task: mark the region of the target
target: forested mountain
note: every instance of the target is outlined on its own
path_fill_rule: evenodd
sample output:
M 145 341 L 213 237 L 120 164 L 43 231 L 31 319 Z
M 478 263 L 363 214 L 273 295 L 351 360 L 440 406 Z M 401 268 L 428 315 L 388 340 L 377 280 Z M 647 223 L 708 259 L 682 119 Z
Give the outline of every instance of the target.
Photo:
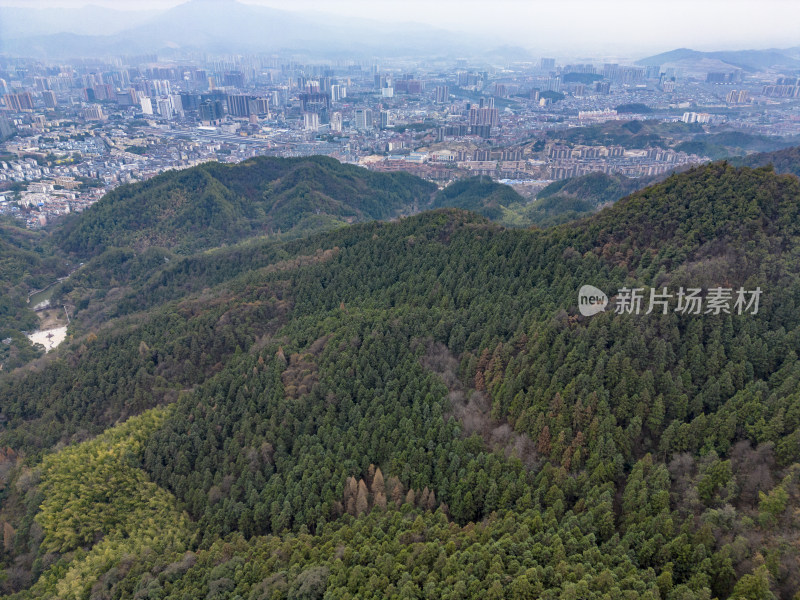
M 130 247 L 141 250 L 154 246 L 168 248 L 183 254 L 238 241 L 249 236 L 281 232 L 286 234 L 297 235 L 354 221 L 391 218 L 420 201 L 427 202 L 436 186 L 405 173 L 375 173 L 325 157 L 290 159 L 257 157 L 235 165 L 212 162 L 184 170 L 166 172 L 143 183 L 120 186 L 64 227 L 59 236 L 61 248 L 82 256 L 99 254 L 107 248 Z
M 569 221 L 595 212 L 603 206 L 614 202 L 657 181 L 661 177 L 630 178 L 620 175 L 597 172 L 553 182 L 541 190 L 537 195 L 536 200 L 526 211 L 532 222 L 544 226 Z
M 36 319 L 31 311 L 27 310 L 28 290 L 46 286 L 52 281 L 51 277 L 65 275 L 68 271 L 67 263 L 54 255 L 45 234 L 21 228 L 10 220 L 0 220 L 0 331 L 15 322 L 29 324 L 32 329 Z
M 525 203 L 525 199 L 509 186 L 494 182 L 491 178 L 482 176 L 462 179 L 450 184 L 435 195 L 430 208 L 452 207 L 476 212 L 492 220 L 500 222 L 511 222 L 515 220 L 514 211 L 518 211 Z
M 762 152 L 778 150 L 799 142 L 797 136 L 772 136 L 748 133 L 735 130 L 708 132 L 699 123 L 665 122 L 638 119 L 626 121 L 609 121 L 566 130 L 549 132 L 548 137 L 561 143 L 596 145 L 620 145 L 627 149 L 642 149 L 650 147 L 670 148 L 715 160 L 731 156 L 745 155 L 749 152 Z
M 730 159 L 731 163 L 737 166 L 745 166 L 756 167 L 772 165 L 777 173 L 789 173 L 794 175 L 800 177 L 800 145 L 775 151 L 752 154 L 745 157 L 738 157 Z
M 107 250 L 55 292 L 84 307 L 75 311 L 70 340 L 34 368 L 1 376 L 2 590 L 14 598 L 295 598 L 794 599 L 800 588 L 798 501 L 800 497 L 800 180 L 772 171 L 715 163 L 672 176 L 582 220 L 543 229 L 505 229 L 473 213 L 444 208 L 389 223 L 374 220 L 293 240 L 263 237 L 194 254 L 188 239 L 167 249 L 141 246 Z M 618 297 L 620 288 L 642 287 L 645 307 L 651 289 L 721 288 L 762 290 L 758 312 L 677 313 L 673 297 L 667 313 L 580 315 L 577 295 L 585 283 Z M 78 241 L 82 226 L 109 245 L 99 212 L 74 224 L 64 239 Z M 136 240 L 158 238 L 142 225 Z M 237 184 L 214 177 L 228 191 Z
M 20 332 L 27 330 L 32 331 L 37 329 L 38 318 L 28 305 L 28 292 L 47 286 L 57 278 L 66 275 L 69 271 L 68 262 L 60 258 L 53 251 L 47 235 L 21 228 L 11 220 L 0 220 L 0 340 L 12 340 L 8 343 L 0 341 L 0 368 L 11 368 L 25 363 L 37 354 Z
M 536 201 L 522 210 L 522 218 L 533 224 L 544 226 L 570 221 L 595 212 L 600 208 L 666 178 L 669 174 L 638 178 L 630 178 L 620 175 L 597 172 L 552 182 L 537 194 Z M 724 158 L 734 166 L 760 167 L 772 165 L 777 173 L 789 173 L 800 177 L 800 145 L 768 152 L 758 152 L 743 156 L 730 156 L 731 147 L 736 150 L 735 143 L 755 145 L 757 141 L 765 145 L 775 145 L 774 140 L 761 136 L 744 136 L 739 132 L 730 134 L 724 133 L 706 137 L 705 141 L 680 143 L 676 148 L 687 152 Z

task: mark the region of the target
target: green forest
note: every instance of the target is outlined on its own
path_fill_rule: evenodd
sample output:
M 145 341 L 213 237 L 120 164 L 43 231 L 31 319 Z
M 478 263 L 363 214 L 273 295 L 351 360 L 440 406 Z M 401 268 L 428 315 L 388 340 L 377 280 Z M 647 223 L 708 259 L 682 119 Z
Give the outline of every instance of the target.
M 668 177 L 672 173 L 636 178 L 631 178 L 620 175 L 595 172 L 553 182 L 539 191 L 533 203 L 517 206 L 507 203 L 517 216 L 516 220 L 494 218 L 492 214 L 468 207 L 504 224 L 513 225 L 534 225 L 545 227 L 567 222 L 590 215 L 605 206 Z M 708 143 L 704 141 L 686 141 L 677 145 L 675 149 L 706 156 L 723 157 L 734 166 L 760 167 L 771 165 L 777 173 L 787 173 L 800 176 L 800 147 L 796 146 L 768 152 L 755 152 L 742 156 L 731 155 L 737 151 L 742 151 L 741 147 L 728 147 L 714 142 L 713 151 L 709 149 Z M 763 136 L 745 136 L 739 133 L 712 134 L 714 140 L 730 143 L 738 142 L 747 148 L 749 140 L 757 147 L 773 144 L 774 140 Z M 711 138 L 706 134 L 700 134 L 700 138 Z
M 713 163 L 671 175 L 585 217 L 546 228 L 508 228 L 494 221 L 517 202 L 509 189 L 478 178 L 440 192 L 408 175 L 377 176 L 322 158 L 248 161 L 235 166 L 210 164 L 121 187 L 41 241 L 15 233 L 14 252 L 43 252 L 57 244 L 66 259 L 86 264 L 54 289 L 54 299 L 75 307 L 68 338 L 58 349 L 26 367 L 0 373 L 0 594 L 9 599 L 296 599 L 799 600 L 800 587 L 800 179 L 772 168 Z M 614 296 L 622 288 L 761 288 L 757 314 L 603 313 L 587 318 L 578 311 L 578 289 L 586 283 Z M 305 230 L 316 210 L 338 224 Z M 565 185 L 551 191 L 581 201 L 588 192 Z M 604 193 L 610 182 L 582 182 L 588 191 Z M 785 156 L 780 171 L 796 169 Z

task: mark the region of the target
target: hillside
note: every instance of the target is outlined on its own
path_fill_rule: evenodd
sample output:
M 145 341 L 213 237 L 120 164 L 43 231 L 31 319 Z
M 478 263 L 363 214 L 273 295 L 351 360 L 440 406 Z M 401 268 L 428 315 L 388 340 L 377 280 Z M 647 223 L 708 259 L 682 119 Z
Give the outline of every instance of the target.
M 679 122 L 671 123 L 643 120 L 630 120 L 628 121 L 612 121 L 591 125 L 571 128 L 565 131 L 558 131 L 548 132 L 548 137 L 571 144 L 602 145 L 620 145 L 627 149 L 641 149 L 649 147 L 669 147 L 673 144 L 703 133 L 703 127 L 698 124 L 686 124 Z
M 714 129 L 707 131 L 699 123 L 687 124 L 680 122 L 661 122 L 653 120 L 631 120 L 629 121 L 611 121 L 587 126 L 571 128 L 564 132 L 551 132 L 547 135 L 552 139 L 572 145 L 576 144 L 597 145 L 620 145 L 627 149 L 642 149 L 650 147 L 670 148 L 714 160 L 754 152 L 774 151 L 798 143 L 797 137 L 785 137 L 750 134 L 739 131 Z
M 11 369 L 27 362 L 37 354 L 20 332 L 25 331 L 32 331 L 38 328 L 38 320 L 28 303 L 28 295 L 30 291 L 43 288 L 69 272 L 68 263 L 53 252 L 51 243 L 46 234 L 20 228 L 11 220 L 0 220 L 0 340 L 11 339 L 11 343 L 0 343 L 0 369 Z
M 545 229 L 505 229 L 475 214 L 448 207 L 391 222 L 367 221 L 298 239 L 256 238 L 210 251 L 107 249 L 95 277 L 80 271 L 72 288 L 59 291 L 86 306 L 75 314 L 71 339 L 32 370 L 0 376 L 0 449 L 3 592 L 14 598 L 546 598 L 679 600 L 796 598 L 800 585 L 798 502 L 800 498 L 800 314 L 800 179 L 772 171 L 714 163 L 673 175 L 585 219 Z M 588 283 L 616 298 L 623 287 L 672 292 L 667 313 L 580 315 L 577 294 Z M 762 289 L 758 311 L 683 314 L 675 310 L 679 288 Z M 234 197 L 248 188 L 214 177 Z M 461 200 L 471 203 L 470 183 Z
M 487 177 L 470 177 L 456 181 L 437 193 L 430 204 L 430 208 L 438 208 L 449 207 L 476 212 L 494 221 L 505 222 L 514 220 L 513 211 L 518 209 L 525 203 L 525 199 L 509 186 L 497 183 Z
M 592 213 L 604 206 L 666 178 L 668 174 L 650 177 L 630 178 L 620 175 L 597 172 L 553 182 L 538 192 L 535 202 L 525 208 L 522 217 L 539 226 L 547 226 L 574 220 Z M 795 146 L 767 152 L 757 152 L 742 156 L 730 155 L 731 148 L 743 153 L 743 147 L 750 149 L 766 146 L 771 148 L 789 141 L 780 142 L 767 136 L 743 134 L 736 132 L 698 135 L 698 141 L 687 141 L 676 145 L 674 149 L 718 158 L 722 157 L 735 166 L 759 167 L 773 165 L 777 173 L 786 173 L 800 176 L 800 146 Z
M 535 202 L 528 207 L 526 213 L 534 224 L 544 226 L 569 221 L 595 212 L 605 205 L 610 204 L 658 180 L 658 177 L 652 177 L 633 179 L 620 175 L 597 172 L 553 182 L 538 192 Z
M 737 157 L 730 159 L 731 164 L 738 166 L 758 167 L 772 165 L 777 173 L 788 173 L 800 177 L 800 145 L 771 152 L 765 152 L 753 154 L 743 157 Z
M 433 193 L 436 186 L 404 173 L 379 174 L 323 157 L 288 159 L 259 157 L 234 165 L 209 163 L 185 170 L 167 172 L 140 184 L 120 186 L 64 227 L 57 237 L 61 248 L 81 256 L 96 255 L 108 248 L 132 247 L 140 251 L 153 246 L 169 248 L 181 254 L 235 242 L 249 236 L 279 233 L 295 236 L 315 230 L 338 226 L 347 222 L 390 218 Z

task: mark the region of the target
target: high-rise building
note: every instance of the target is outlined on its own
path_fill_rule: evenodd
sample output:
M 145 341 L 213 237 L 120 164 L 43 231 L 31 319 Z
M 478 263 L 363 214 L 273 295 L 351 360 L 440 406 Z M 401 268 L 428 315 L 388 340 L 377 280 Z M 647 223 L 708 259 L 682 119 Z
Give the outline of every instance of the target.
M 253 111 L 258 115 L 263 115 L 270 116 L 270 102 L 268 97 L 257 97 L 252 105 L 254 105 L 255 110 Z
M 84 118 L 88 121 L 102 120 L 106 118 L 101 107 L 93 104 L 88 106 L 83 109 L 83 114 Z
M 116 93 L 116 100 L 118 105 L 122 107 L 139 106 L 139 98 L 138 94 L 135 89 L 129 88 L 128 90 L 122 91 Z
M 112 86 L 108 84 L 104 84 L 100 85 L 97 85 L 93 88 L 94 90 L 95 99 L 99 101 L 107 100 L 111 100 L 115 98 L 115 92 Z
M 275 107 L 283 105 L 281 101 L 281 95 L 279 91 L 275 90 L 275 91 L 270 92 L 269 96 L 270 104 Z
M 307 131 L 317 131 L 319 128 L 319 115 L 314 112 L 307 112 L 303 114 L 304 128 Z
M 143 114 L 148 115 L 152 115 L 153 113 L 152 103 L 150 98 L 146 96 L 140 97 L 140 103 L 141 109 Z
M 561 88 L 561 77 L 552 77 L 546 80 L 543 87 L 545 91 L 549 91 L 560 92 Z
M 55 109 L 57 106 L 57 100 L 56 96 L 54 92 L 50 90 L 46 90 L 42 92 L 42 98 L 44 102 L 46 108 L 51 109 Z
M 444 104 L 449 102 L 449 87 L 445 85 L 441 85 L 436 87 L 435 94 L 435 102 L 439 104 Z
M 208 98 L 210 99 L 203 100 L 199 106 L 199 114 L 200 120 L 208 122 L 215 121 L 222 119 L 224 115 L 223 105 L 221 100 Z
M 356 129 L 363 130 L 371 130 L 373 127 L 373 115 L 372 110 L 368 109 L 357 109 L 355 113 L 355 123 Z
M 153 94 L 158 96 L 171 95 L 171 85 L 169 80 L 157 80 L 159 79 L 151 81 L 152 86 Z
M 197 111 L 199 108 L 200 100 L 200 96 L 197 94 L 189 92 L 180 92 L 181 104 L 184 112 L 188 112 Z
M 178 94 L 174 94 L 170 96 L 172 102 L 173 108 L 174 113 L 182 117 L 184 113 L 184 108 L 183 108 L 181 96 Z
M 309 111 L 318 112 L 320 107 L 330 108 L 331 96 L 325 93 L 310 93 L 309 92 L 298 94 L 301 102 L 301 109 L 304 111 Z
M 15 94 L 8 94 L 4 96 L 6 107 L 13 112 L 19 112 L 29 110 L 33 110 L 34 106 L 32 96 L 28 91 Z
M 159 115 L 163 118 L 168 120 L 173 118 L 174 112 L 174 108 L 171 96 L 166 96 L 157 100 L 157 107 Z
M 244 74 L 240 71 L 228 71 L 223 74 L 223 86 L 229 86 L 239 88 L 244 88 Z
M 390 111 L 386 110 L 382 110 L 380 113 L 380 129 L 386 129 L 391 127 L 392 120 L 392 116 Z
M 0 141 L 4 140 L 10 137 L 14 134 L 16 130 L 12 123 L 9 121 L 5 115 L 0 114 Z
M 337 102 L 347 97 L 347 90 L 345 86 L 339 84 L 335 84 L 331 86 L 331 99 L 333 102 Z
M 491 107 L 482 107 L 484 108 L 471 107 L 469 113 L 469 122 L 470 126 L 479 125 L 487 125 L 494 126 L 499 125 L 499 114 L 498 109 Z
M 543 71 L 549 71 L 555 68 L 555 58 L 541 58 L 540 65 L 540 69 Z
M 743 104 L 749 102 L 749 92 L 746 90 L 731 90 L 727 95 L 726 100 L 728 104 Z
M 711 115 L 707 113 L 685 112 L 681 119 L 682 122 L 690 124 L 693 123 L 707 123 L 711 122 Z
M 423 92 L 425 88 L 424 82 L 419 80 L 409 79 L 403 79 L 395 82 L 394 88 L 398 93 L 419 94 Z
M 229 95 L 227 98 L 227 103 L 228 113 L 233 116 L 242 117 L 247 117 L 251 114 L 250 105 L 251 96 L 243 95 Z
M 342 116 L 341 112 L 332 112 L 330 120 L 330 127 L 331 131 L 342 132 Z
M 650 66 L 646 67 L 645 71 L 647 79 L 659 79 L 661 74 L 661 68 L 659 64 L 655 66 Z

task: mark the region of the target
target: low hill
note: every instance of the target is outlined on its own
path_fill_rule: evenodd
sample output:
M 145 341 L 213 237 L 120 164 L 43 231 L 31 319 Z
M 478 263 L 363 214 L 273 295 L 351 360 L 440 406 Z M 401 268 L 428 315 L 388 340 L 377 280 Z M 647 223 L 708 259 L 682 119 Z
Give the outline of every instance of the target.
M 526 209 L 525 213 L 532 223 L 542 226 L 552 225 L 582 217 L 597 211 L 602 207 L 612 203 L 658 180 L 660 177 L 630 178 L 620 175 L 597 172 L 553 182 L 538 192 L 536 200 Z
M 631 120 L 629 121 L 613 121 L 548 133 L 549 138 L 570 144 L 603 145 L 620 145 L 627 149 L 641 149 L 649 147 L 671 148 L 675 150 L 698 154 L 715 160 L 730 156 L 752 152 L 774 151 L 798 143 L 798 137 L 786 137 L 751 134 L 739 131 L 714 129 L 707 133 L 701 124 L 687 124 L 680 122 L 661 122 L 653 120 Z
M 565 222 L 588 215 L 604 206 L 666 178 L 670 174 L 638 178 L 630 178 L 620 175 L 597 172 L 553 182 L 538 192 L 536 201 L 527 207 L 524 214 L 532 223 L 542 226 Z M 774 147 L 787 143 L 772 137 L 726 132 L 706 136 L 702 141 L 683 142 L 674 147 L 678 150 L 725 159 L 732 165 L 756 167 L 773 165 L 777 173 L 787 173 L 800 176 L 800 145 L 769 152 L 760 152 L 742 156 L 729 156 L 730 148 Z
M 736 157 L 728 160 L 734 165 L 756 167 L 772 165 L 777 173 L 788 173 L 800 177 L 800 146 L 795 146 L 775 151 L 752 154 L 745 157 Z
M 502 222 L 510 217 L 509 211 L 513 211 L 525 203 L 525 199 L 509 186 L 494 182 L 490 177 L 471 177 L 456 181 L 437 193 L 432 200 L 431 208 L 438 208 L 449 207 L 472 211 L 482 215 L 492 220 Z
M 597 172 L 554 182 L 542 189 L 537 195 L 537 199 L 544 199 L 556 196 L 576 198 L 594 207 L 613 202 L 626 195 L 643 187 L 652 182 L 652 178 L 630 178 L 620 175 Z
M 56 237 L 64 250 L 83 256 L 97 255 L 107 248 L 129 246 L 141 250 L 154 246 L 167 248 L 183 253 L 236 242 L 246 237 L 280 232 L 292 236 L 351 222 L 394 217 L 418 203 L 427 201 L 435 189 L 434 185 L 405 173 L 375 173 L 325 157 L 287 159 L 258 157 L 235 165 L 208 163 L 190 169 L 164 173 L 143 183 L 121 186 L 65 225 Z

